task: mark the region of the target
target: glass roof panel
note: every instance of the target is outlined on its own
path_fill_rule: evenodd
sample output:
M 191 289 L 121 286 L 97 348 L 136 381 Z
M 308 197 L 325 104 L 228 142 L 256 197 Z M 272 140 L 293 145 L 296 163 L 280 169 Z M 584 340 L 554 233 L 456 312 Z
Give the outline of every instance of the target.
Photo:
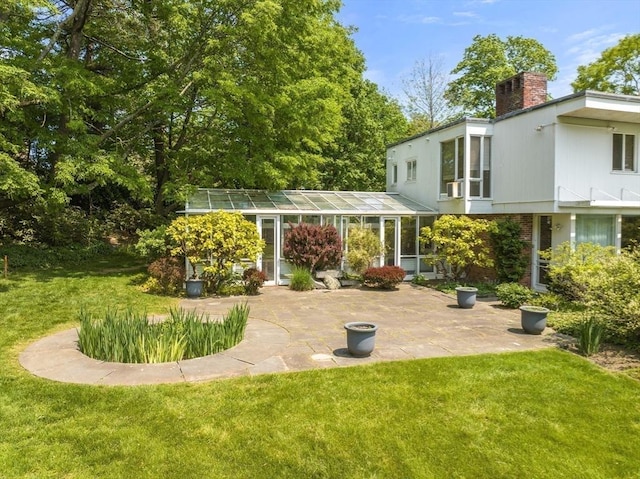
M 230 210 L 239 210 L 247 212 L 258 210 L 265 212 L 292 211 L 302 210 L 311 211 L 322 211 L 328 214 L 351 214 L 355 212 L 366 214 L 368 212 L 375 214 L 386 212 L 397 214 L 434 213 L 435 211 L 412 200 L 395 193 L 371 192 L 313 191 L 290 190 L 286 191 L 269 192 L 257 190 L 240 190 L 200 189 L 189 198 L 187 211 Z

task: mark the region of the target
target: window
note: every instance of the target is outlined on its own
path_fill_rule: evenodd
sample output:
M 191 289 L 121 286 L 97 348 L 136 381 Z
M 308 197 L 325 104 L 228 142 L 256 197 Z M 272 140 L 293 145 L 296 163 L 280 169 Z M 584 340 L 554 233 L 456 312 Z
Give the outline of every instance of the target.
M 623 171 L 632 172 L 636 171 L 635 164 L 635 135 L 613 133 L 612 163 L 612 169 L 615 171 Z
M 624 248 L 630 247 L 636 244 L 640 244 L 640 216 L 627 216 L 623 215 L 621 218 L 621 247 Z
M 392 166 L 392 176 L 391 180 L 392 184 L 397 184 L 398 178 L 398 167 L 396 163 L 395 162 Z
M 464 137 L 460 137 L 456 139 L 441 143 L 441 177 L 440 194 L 447 194 L 447 184 L 455 181 L 464 178 Z
M 417 160 L 414 159 L 412 160 L 407 161 L 407 181 L 415 181 L 417 176 L 416 172 L 417 166 Z
M 603 246 L 615 246 L 615 215 L 576 215 L 576 243 L 594 243 Z
M 469 160 L 470 166 L 470 197 L 483 198 L 489 198 L 491 195 L 490 173 L 491 167 L 491 137 L 472 136 L 470 139 L 470 156 Z

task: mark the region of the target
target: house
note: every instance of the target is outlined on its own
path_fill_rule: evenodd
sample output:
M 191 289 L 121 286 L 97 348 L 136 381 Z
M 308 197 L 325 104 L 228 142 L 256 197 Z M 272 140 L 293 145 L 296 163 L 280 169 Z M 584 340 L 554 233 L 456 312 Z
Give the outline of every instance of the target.
M 532 260 L 529 280 L 532 286 L 542 286 L 545 281 L 545 261 L 536 253 L 567 241 L 575 243 L 591 242 L 620 249 L 634 239 L 640 241 L 640 97 L 585 91 L 547 102 L 546 76 L 535 73 L 521 73 L 498 84 L 496 88 L 496 118 L 491 120 L 469 118 L 419 134 L 390 146 L 387 152 L 387 191 L 399 193 L 443 214 L 467 215 L 493 219 L 509 217 L 521 223 L 526 240 L 532 244 Z
M 239 211 L 256 224 L 268 247 L 256 265 L 268 274 L 269 284 L 286 284 L 289 265 L 282 259 L 282 242 L 290 224 L 302 222 L 334 225 L 345 241 L 352 226 L 365 226 L 378 232 L 387 247 L 378 264 L 398 265 L 406 269 L 409 279 L 416 273 L 435 278 L 436 272 L 422 260 L 427 252 L 418 241 L 419 229 L 432 223 L 439 214 L 452 214 L 495 219 L 510 217 L 522 225 L 524 238 L 532 244 L 531 268 L 525 280 L 536 288 L 544 285 L 545 261 L 536 253 L 566 241 L 574 243 L 593 242 L 620 248 L 640 237 L 640 97 L 585 91 L 547 102 L 546 77 L 536 73 L 520 73 L 496 86 L 496 119 L 467 118 L 416 135 L 389 146 L 387 152 L 387 191 L 378 193 L 322 191 L 265 191 L 200 189 L 187 202 L 185 214 L 200 214 L 221 209 Z

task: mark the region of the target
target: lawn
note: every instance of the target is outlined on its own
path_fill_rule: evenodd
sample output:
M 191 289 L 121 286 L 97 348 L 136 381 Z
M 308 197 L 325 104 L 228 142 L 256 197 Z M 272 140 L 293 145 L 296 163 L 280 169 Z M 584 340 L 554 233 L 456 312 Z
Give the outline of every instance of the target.
M 51 332 L 77 325 L 76 315 L 81 304 L 96 310 L 110 306 L 134 305 L 152 312 L 163 312 L 174 301 L 141 293 L 134 287 L 141 271 L 100 270 L 106 265 L 96 264 L 68 269 L 24 272 L 0 283 L 0 477 L 69 478 L 103 477 L 328 478 L 441 478 L 445 477 L 640 478 L 640 383 L 624 375 L 608 373 L 577 356 L 557 350 L 383 363 L 369 366 L 252 377 L 202 383 L 136 387 L 102 387 L 61 384 L 31 376 L 17 363 L 18 354 L 28 343 Z

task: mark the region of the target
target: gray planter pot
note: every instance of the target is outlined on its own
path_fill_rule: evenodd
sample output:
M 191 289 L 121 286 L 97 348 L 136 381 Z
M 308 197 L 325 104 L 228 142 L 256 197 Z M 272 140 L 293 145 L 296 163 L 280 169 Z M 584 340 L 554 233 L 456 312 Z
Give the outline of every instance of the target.
M 187 279 L 186 282 L 186 294 L 188 298 L 199 298 L 202 294 L 203 290 L 204 282 L 203 280 L 193 279 Z
M 547 308 L 527 305 L 524 305 L 519 308 L 521 312 L 521 324 L 522 328 L 526 333 L 539 335 L 543 332 L 546 326 L 548 310 Z
M 476 297 L 478 289 L 474 287 L 456 287 L 457 302 L 459 307 L 465 309 L 469 309 L 474 306 L 476 301 Z
M 347 332 L 347 347 L 350 354 L 357 357 L 364 357 L 370 355 L 375 346 L 375 336 L 378 326 L 372 323 L 362 322 L 351 322 L 345 324 L 344 327 Z

